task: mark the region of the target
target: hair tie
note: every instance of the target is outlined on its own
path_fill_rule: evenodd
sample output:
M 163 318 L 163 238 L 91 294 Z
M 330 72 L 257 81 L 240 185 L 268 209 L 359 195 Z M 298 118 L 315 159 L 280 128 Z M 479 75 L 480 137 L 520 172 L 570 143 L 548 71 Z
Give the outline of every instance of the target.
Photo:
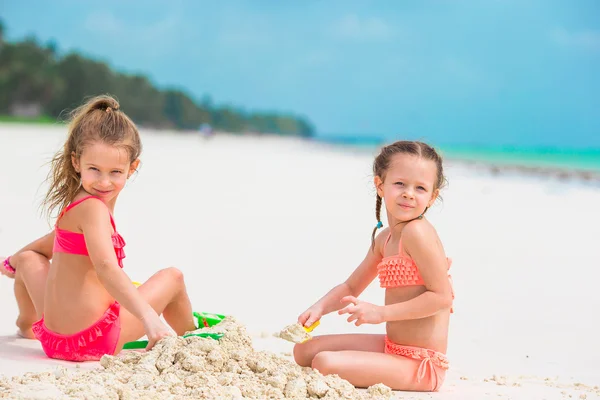
M 377 225 L 376 226 L 377 229 L 379 229 L 383 227 L 382 221 L 378 221 Z
M 109 106 L 106 108 L 106 112 L 109 113 L 112 111 L 111 107 Z

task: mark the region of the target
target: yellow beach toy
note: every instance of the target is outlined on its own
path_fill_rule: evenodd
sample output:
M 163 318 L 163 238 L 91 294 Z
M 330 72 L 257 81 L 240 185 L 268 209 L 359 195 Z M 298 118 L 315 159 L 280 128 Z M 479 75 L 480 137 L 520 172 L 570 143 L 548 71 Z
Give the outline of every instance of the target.
M 320 325 L 320 321 L 318 320 L 315 322 L 310 326 L 308 327 L 303 326 L 304 331 L 308 334 L 312 332 L 316 327 Z M 308 335 L 308 338 L 305 339 L 301 342 L 303 343 L 308 341 L 312 339 L 312 336 Z
M 311 325 L 312 326 L 307 327 L 303 327 L 306 332 L 309 333 L 313 331 L 316 327 L 320 325 L 320 320 L 318 320 Z

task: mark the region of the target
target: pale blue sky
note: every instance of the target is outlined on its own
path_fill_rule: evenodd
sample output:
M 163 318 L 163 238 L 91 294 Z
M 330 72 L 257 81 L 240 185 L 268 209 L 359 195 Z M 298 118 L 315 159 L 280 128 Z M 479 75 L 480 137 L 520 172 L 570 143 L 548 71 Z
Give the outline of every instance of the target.
M 6 0 L 0 8 L 9 39 L 18 39 L 32 33 L 43 41 L 54 39 L 62 51 L 75 49 L 105 61 L 120 70 L 145 73 L 156 85 L 181 87 L 198 99 L 208 93 L 216 103 L 231 103 L 250 109 L 287 111 L 306 116 L 317 125 L 319 135 L 369 135 L 422 138 L 442 143 L 506 144 L 600 148 L 600 56 L 600 1 L 510 0 L 403 1 L 237 1 L 215 2 L 184 0 L 162 1 L 105 0 L 101 2 Z

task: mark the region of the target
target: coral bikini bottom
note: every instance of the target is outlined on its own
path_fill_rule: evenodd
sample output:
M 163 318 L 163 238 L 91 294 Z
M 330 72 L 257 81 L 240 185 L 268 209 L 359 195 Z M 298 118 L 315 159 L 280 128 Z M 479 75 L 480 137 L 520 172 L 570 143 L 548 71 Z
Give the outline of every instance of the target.
M 425 384 L 431 391 L 439 391 L 444 381 L 447 369 L 449 368 L 449 363 L 445 354 L 432 350 L 416 347 L 400 345 L 391 341 L 386 334 L 385 341 L 385 354 L 392 354 L 422 361 L 415 373 L 415 378 L 417 382 Z

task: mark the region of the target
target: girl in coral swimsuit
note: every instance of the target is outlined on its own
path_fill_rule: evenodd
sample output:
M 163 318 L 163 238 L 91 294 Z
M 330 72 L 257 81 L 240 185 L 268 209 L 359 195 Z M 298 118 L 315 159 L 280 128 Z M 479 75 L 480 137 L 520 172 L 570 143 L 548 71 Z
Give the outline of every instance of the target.
M 49 214 L 57 208 L 60 212 L 53 231 L 28 245 L 10 257 L 0 260 L 2 273 L 15 279 L 14 289 L 19 311 L 17 322 L 18 333 L 25 338 L 38 338 L 47 357 L 75 361 L 99 360 L 103 355 L 118 353 L 125 343 L 147 335 L 149 349 L 163 337 L 174 333 L 160 320 L 161 313 L 174 332 L 180 335 L 195 328 L 190 302 L 181 272 L 173 267 L 159 271 L 137 289 L 123 270 L 125 241 L 118 232 L 113 216 L 116 201 L 127 180 L 137 169 L 142 146 L 136 125 L 119 109 L 119 102 L 108 96 L 98 96 L 75 110 L 64 148 L 54 157 L 49 177 L 50 185 L 45 201 Z
M 376 191 L 376 213 L 377 223 L 372 235 L 372 243 L 364 260 L 344 282 L 335 287 L 298 317 L 298 323 L 308 327 L 325 315 L 337 310 L 339 314 L 349 314 L 348 321 L 357 325 L 386 323 L 386 334 L 349 334 L 316 336 L 311 340 L 295 346 L 293 355 L 300 366 L 311 366 L 324 374 L 337 374 L 359 388 L 382 383 L 396 390 L 417 391 L 439 391 L 449 365 L 445 355 L 447 348 L 449 321 L 454 295 L 448 273 L 450 264 L 436 231 L 424 215 L 437 198 L 445 181 L 441 157 L 433 148 L 422 142 L 399 141 L 383 148 L 374 161 L 373 169 Z M 385 305 L 381 306 L 362 301 L 357 298 L 376 276 L 385 292 Z M 376 231 L 384 226 L 379 215 L 384 201 L 389 226 L 376 236 Z

